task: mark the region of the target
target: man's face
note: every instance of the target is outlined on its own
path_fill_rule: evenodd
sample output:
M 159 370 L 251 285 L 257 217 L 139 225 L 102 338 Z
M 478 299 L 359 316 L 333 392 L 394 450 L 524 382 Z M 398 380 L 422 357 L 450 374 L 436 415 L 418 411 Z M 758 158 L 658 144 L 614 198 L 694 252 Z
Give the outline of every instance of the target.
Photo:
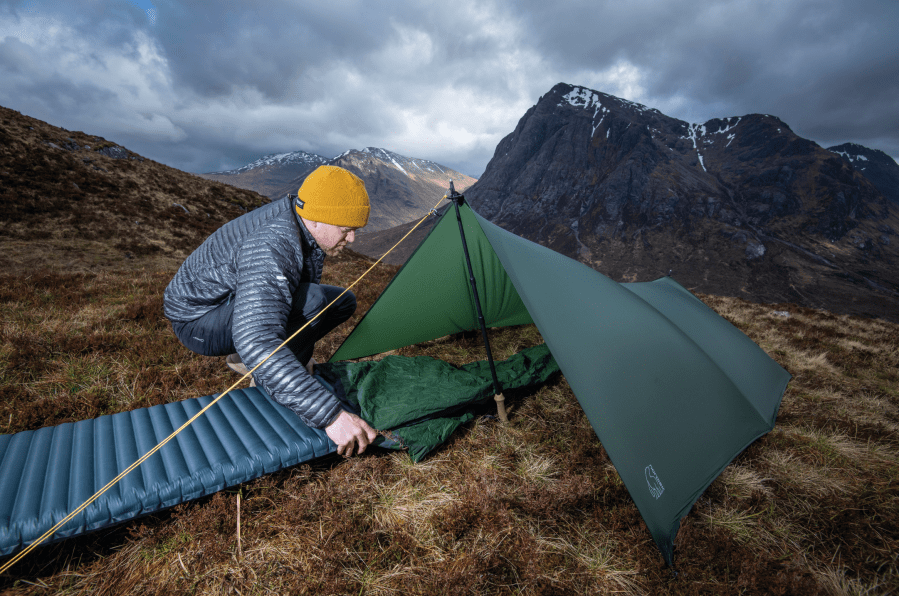
M 357 228 L 337 226 L 320 222 L 312 222 L 304 220 L 307 224 L 307 228 L 315 239 L 318 244 L 328 256 L 335 256 L 348 244 L 354 241 Z

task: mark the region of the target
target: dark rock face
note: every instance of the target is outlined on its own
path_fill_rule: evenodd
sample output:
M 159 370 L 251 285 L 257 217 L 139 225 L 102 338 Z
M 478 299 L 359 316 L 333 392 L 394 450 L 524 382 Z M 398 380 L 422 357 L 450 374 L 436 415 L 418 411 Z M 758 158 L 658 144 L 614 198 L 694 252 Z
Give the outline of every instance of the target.
M 110 145 L 112 146 L 102 147 L 96 150 L 102 154 L 115 159 L 126 159 L 130 157 L 130 152 L 126 149 L 120 146 L 116 145 Z
M 652 279 L 672 270 L 676 279 L 701 292 L 730 294 L 768 302 L 790 301 L 847 312 L 879 315 L 886 308 L 877 301 L 883 299 L 898 314 L 899 254 L 889 239 L 899 227 L 899 209 L 845 159 L 792 132 L 789 126 L 774 116 L 754 114 L 690 124 L 641 105 L 581 87 L 559 83 L 523 116 L 514 132 L 501 141 L 483 176 L 466 194 L 476 210 L 502 227 L 573 257 L 618 280 Z M 870 307 L 867 294 L 879 287 L 882 295 Z
M 899 206 L 899 164 L 888 155 L 882 151 L 868 148 L 854 143 L 845 143 L 841 145 L 829 147 L 828 150 L 838 154 L 851 163 L 855 169 L 863 175 L 889 200 Z

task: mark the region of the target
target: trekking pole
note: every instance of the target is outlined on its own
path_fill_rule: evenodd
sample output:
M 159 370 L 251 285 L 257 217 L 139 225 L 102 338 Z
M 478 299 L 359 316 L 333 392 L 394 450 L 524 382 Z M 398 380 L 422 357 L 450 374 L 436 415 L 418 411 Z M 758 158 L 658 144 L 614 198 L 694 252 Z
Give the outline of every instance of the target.
M 469 280 L 473 295 L 480 327 L 485 347 L 490 370 L 494 387 L 498 416 L 502 423 L 507 423 L 508 419 L 501 386 L 498 379 L 488 338 L 486 326 L 478 294 L 460 213 L 460 206 L 464 201 L 464 195 L 457 193 L 451 180 L 446 198 L 454 203 L 459 227 L 460 235 L 469 275 Z

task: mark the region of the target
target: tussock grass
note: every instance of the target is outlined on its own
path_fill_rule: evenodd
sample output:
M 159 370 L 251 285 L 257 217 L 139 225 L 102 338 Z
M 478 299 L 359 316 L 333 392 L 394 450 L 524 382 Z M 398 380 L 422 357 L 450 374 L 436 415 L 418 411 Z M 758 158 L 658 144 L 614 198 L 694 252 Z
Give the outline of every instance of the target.
M 793 374 L 774 431 L 753 444 L 716 479 L 682 522 L 674 550 L 679 577 L 673 580 L 621 480 L 562 376 L 539 388 L 506 395 L 513 423 L 504 427 L 491 418 L 476 419 L 421 464 L 413 464 L 406 453 L 376 451 L 348 460 L 326 459 L 288 469 L 129 524 L 40 548 L 0 580 L 3 594 L 269 594 L 744 594 L 748 593 L 883 594 L 898 590 L 899 514 L 895 493 L 899 473 L 899 326 L 783 305 L 760 305 L 729 298 L 701 296 L 711 306 L 744 331 Z M 161 294 L 175 270 L 146 269 L 0 274 L 0 431 L 13 432 L 222 391 L 235 378 L 221 360 L 192 355 L 177 342 L 162 314 Z M 435 356 L 458 365 L 486 357 L 478 333 L 443 338 L 397 351 L 402 354 Z M 316 359 L 326 360 L 396 272 L 396 267 L 380 267 L 356 289 L 360 312 L 317 347 Z M 534 326 L 489 331 L 494 353 L 501 359 L 542 340 Z M 351 254 L 328 261 L 325 282 L 345 286 L 369 266 L 370 261 Z M 236 533 L 239 492 L 241 533 Z M 789 310 L 790 318 L 770 314 Z
M 759 519 L 763 512 L 750 513 L 743 509 L 725 504 L 715 506 L 708 511 L 701 512 L 702 517 L 711 528 L 722 528 L 732 535 L 736 541 L 742 544 L 751 544 L 757 547 L 777 545 L 777 540 L 763 527 Z
M 807 456 L 812 462 L 806 460 L 799 456 L 779 451 L 773 451 L 766 455 L 765 459 L 774 480 L 789 490 L 799 494 L 803 494 L 813 497 L 825 497 L 845 495 L 850 491 L 849 483 L 841 477 L 841 470 L 829 467 L 822 463 L 817 465 L 813 462 L 823 460 L 818 450 L 811 450 Z
M 822 593 L 832 596 L 878 596 L 884 594 L 894 593 L 892 582 L 878 579 L 862 579 L 854 576 L 852 571 L 841 566 L 820 566 L 815 569 L 815 575 L 822 589 Z M 894 580 L 897 571 L 893 568 L 892 575 Z
M 739 500 L 744 500 L 759 496 L 764 497 L 772 496 L 773 492 L 769 485 L 772 479 L 763 477 L 755 470 L 745 465 L 732 464 L 726 468 L 716 480 L 711 490 L 719 489 L 724 491 L 727 496 Z

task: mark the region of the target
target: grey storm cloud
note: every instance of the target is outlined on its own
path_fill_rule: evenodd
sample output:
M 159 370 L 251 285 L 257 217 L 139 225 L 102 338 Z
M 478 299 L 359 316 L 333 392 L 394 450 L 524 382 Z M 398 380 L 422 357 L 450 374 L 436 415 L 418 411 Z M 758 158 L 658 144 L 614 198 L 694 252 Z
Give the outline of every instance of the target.
M 787 122 L 797 132 L 826 145 L 849 140 L 882 142 L 888 146 L 875 147 L 899 156 L 899 52 L 894 29 L 899 23 L 899 2 L 888 0 L 861 0 L 854 2 L 815 0 L 714 2 L 689 0 L 671 3 L 637 0 L 630 2 L 568 2 L 565 12 L 548 3 L 532 2 L 522 10 L 529 34 L 541 53 L 559 68 L 564 64 L 585 69 L 614 60 L 624 60 L 641 70 L 646 101 L 670 115 L 694 120 L 758 113 L 772 113 Z
M 237 167 L 268 153 L 300 149 L 328 156 L 372 145 L 439 162 L 469 174 L 480 176 L 500 139 L 513 130 L 522 114 L 558 81 L 579 84 L 654 107 L 672 116 L 691 121 L 766 112 L 782 118 L 794 131 L 825 146 L 852 140 L 899 156 L 899 57 L 893 37 L 899 18 L 899 2 L 892 0 L 827 1 L 817 0 L 649 1 L 562 0 L 552 3 L 529 0 L 457 0 L 452 3 L 404 0 L 394 2 L 270 0 L 211 0 L 202 3 L 172 0 L 0 0 L 0 104 L 58 125 L 99 134 L 164 163 L 196 173 Z
M 181 88 L 190 89 L 199 96 L 215 98 L 230 95 L 238 88 L 254 87 L 268 100 L 277 102 L 317 98 L 322 90 L 314 88 L 308 78 L 300 96 L 292 96 L 290 83 L 300 80 L 312 69 L 338 65 L 341 60 L 351 59 L 354 53 L 365 54 L 377 46 L 378 14 L 364 5 L 357 6 L 358 19 L 347 19 L 346 15 L 334 10 L 331 3 L 318 3 L 312 9 L 280 2 L 264 3 L 250 2 L 220 3 L 212 2 L 201 13 L 188 6 L 170 5 L 161 11 L 157 25 L 162 31 L 158 37 L 160 45 L 171 59 L 173 75 Z M 340 15 L 346 21 L 341 28 Z M 372 26 L 361 26 L 367 20 Z
M 357 72 L 365 82 L 359 86 L 358 96 L 383 95 L 397 99 L 420 93 L 422 88 L 444 76 L 461 85 L 497 86 L 504 74 L 479 72 L 476 64 L 496 49 L 490 37 L 467 29 L 464 12 L 420 2 L 283 2 L 208 2 L 201 12 L 179 6 L 161 10 L 157 25 L 162 30 L 157 39 L 172 63 L 172 71 L 179 88 L 188 89 L 202 97 L 223 98 L 244 87 L 256 88 L 267 100 L 277 103 L 324 100 L 339 103 L 343 84 L 336 88 L 330 73 Z M 413 64 L 401 64 L 404 36 L 410 45 L 420 41 L 426 55 L 411 56 Z M 424 64 L 414 64 L 416 57 Z M 386 88 L 384 82 L 396 83 Z

